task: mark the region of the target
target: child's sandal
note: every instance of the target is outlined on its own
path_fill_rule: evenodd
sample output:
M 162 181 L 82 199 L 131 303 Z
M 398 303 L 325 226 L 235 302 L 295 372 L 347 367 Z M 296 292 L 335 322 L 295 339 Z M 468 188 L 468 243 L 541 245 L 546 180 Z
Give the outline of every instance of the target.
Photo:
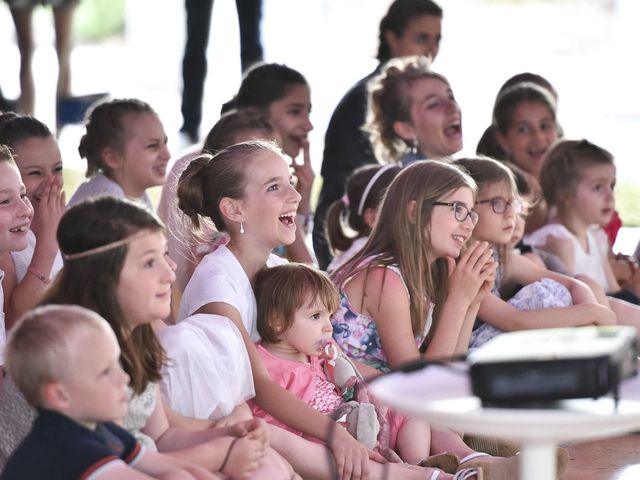
M 461 470 L 460 470 L 454 474 L 453 480 L 484 480 L 482 470 L 474 468 L 466 468 Z M 437 480 L 441 472 L 438 470 L 434 470 L 431 475 L 430 480 Z
M 433 455 L 418 463 L 418 466 L 438 469 L 450 474 L 454 474 L 458 469 L 459 462 L 458 458 L 454 453 L 444 452 L 439 454 Z
M 473 462 L 473 460 L 490 455 L 480 452 L 476 452 L 461 459 L 459 463 L 461 469 L 470 467 L 482 469 L 486 480 L 500 480 L 515 479 L 519 478 L 519 472 L 520 468 L 519 464 L 520 460 L 519 455 L 515 455 L 510 457 L 502 457 L 490 462 Z M 567 450 L 558 446 L 556 450 L 556 478 L 560 479 L 568 467 L 569 457 Z
M 454 480 L 484 480 L 483 472 L 481 469 L 473 468 L 466 468 L 456 472 L 454 476 Z
M 480 452 L 476 452 L 460 459 L 458 472 L 471 468 L 482 471 L 484 480 L 513 480 L 519 478 L 519 460 L 518 456 L 506 457 L 498 457 L 491 461 L 477 461 L 477 459 L 484 457 L 491 457 L 490 455 Z

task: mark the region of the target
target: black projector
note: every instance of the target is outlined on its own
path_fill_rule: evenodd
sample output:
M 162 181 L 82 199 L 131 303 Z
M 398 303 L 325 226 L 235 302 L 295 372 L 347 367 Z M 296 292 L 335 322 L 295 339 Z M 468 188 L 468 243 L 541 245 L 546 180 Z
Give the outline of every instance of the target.
M 612 393 L 617 402 L 619 382 L 637 373 L 638 347 L 635 328 L 617 326 L 593 327 L 558 328 L 520 331 L 501 334 L 469 354 L 467 358 L 470 365 L 470 374 L 473 394 L 480 398 L 484 406 L 528 407 L 534 404 L 576 398 L 595 398 Z

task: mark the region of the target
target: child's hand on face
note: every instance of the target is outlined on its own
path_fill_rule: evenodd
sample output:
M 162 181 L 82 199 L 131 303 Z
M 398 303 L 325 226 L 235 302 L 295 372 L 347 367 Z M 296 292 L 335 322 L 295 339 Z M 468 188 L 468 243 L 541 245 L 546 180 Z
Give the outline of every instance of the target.
M 450 283 L 449 288 L 449 294 L 458 299 L 466 299 L 469 304 L 477 300 L 480 290 L 487 287 L 487 280 L 492 285 L 494 281 L 489 279 L 495 275 L 496 265 L 493 259 L 493 251 L 487 242 L 476 242 L 471 244 L 460 257 L 457 264 L 453 258 L 447 256 Z
M 297 178 L 296 189 L 302 197 L 299 208 L 299 213 L 307 214 L 310 210 L 309 199 L 315 175 L 312 168 L 311 164 L 308 141 L 304 141 L 302 149 L 303 151 L 303 160 L 302 164 L 297 163 L 294 158 L 291 165 L 294 174 Z
M 39 242 L 48 241 L 55 241 L 57 228 L 60 220 L 65 211 L 65 194 L 62 188 L 61 176 L 55 176 L 46 179 L 42 182 L 39 188 L 33 194 L 34 202 L 33 200 L 34 216 L 31 225 L 31 229 Z
M 247 436 L 237 438 L 230 446 L 230 451 L 226 463 L 220 472 L 232 478 L 248 478 L 252 472 L 256 470 L 260 464 L 261 460 L 265 454 L 267 449 L 260 440 L 253 439 Z

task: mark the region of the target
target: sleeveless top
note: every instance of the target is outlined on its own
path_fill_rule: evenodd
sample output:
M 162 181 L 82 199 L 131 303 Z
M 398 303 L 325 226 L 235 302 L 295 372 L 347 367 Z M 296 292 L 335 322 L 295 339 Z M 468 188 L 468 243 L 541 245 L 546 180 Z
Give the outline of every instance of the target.
M 36 410 L 28 404 L 25 398 L 15 385 L 8 374 L 4 379 L 0 388 L 0 473 L 3 470 L 8 460 L 30 431 L 37 414 Z
M 157 451 L 157 447 L 154 440 L 149 436 L 143 433 L 142 430 L 155 409 L 156 403 L 156 384 L 153 382 L 149 382 L 141 394 L 135 394 L 132 389 L 128 387 L 130 397 L 128 405 L 128 410 L 123 422 L 123 427 L 143 445 L 153 451 Z
M 333 338 L 350 358 L 368 365 L 381 371 L 389 371 L 388 360 L 383 351 L 374 318 L 358 311 L 350 302 L 344 291 L 344 287 L 355 275 L 346 280 L 340 290 L 340 301 L 338 309 L 331 319 L 333 327 Z M 416 345 L 420 346 L 426 337 L 432 325 L 433 303 L 429 302 L 429 310 L 423 331 L 415 337 Z M 406 290 L 407 296 L 410 302 L 409 292 L 398 266 L 394 265 L 385 267 L 390 271 L 399 276 Z M 368 259 L 364 262 L 372 260 Z
M 547 241 L 549 236 L 557 237 L 570 240 L 573 246 L 574 256 L 574 270 L 571 274 L 582 274 L 587 275 L 595 280 L 608 292 L 613 290 L 612 286 L 608 284 L 604 266 L 604 262 L 607 257 L 609 247 L 604 232 L 601 228 L 592 228 L 587 231 L 587 249 L 585 250 L 578 240 L 576 236 L 571 232 L 562 224 L 548 224 L 533 232 L 525 237 L 525 241 L 534 247 L 543 248 Z

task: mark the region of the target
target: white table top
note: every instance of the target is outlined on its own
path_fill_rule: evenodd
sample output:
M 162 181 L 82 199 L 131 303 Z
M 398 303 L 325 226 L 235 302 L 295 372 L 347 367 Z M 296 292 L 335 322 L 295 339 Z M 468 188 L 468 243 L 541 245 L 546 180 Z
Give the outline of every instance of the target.
M 597 400 L 587 399 L 566 400 L 558 403 L 556 408 L 522 408 L 484 408 L 478 398 L 472 395 L 466 367 L 462 366 L 460 372 L 438 366 L 431 367 L 410 373 L 396 372 L 382 377 L 370 384 L 374 394 L 381 400 L 393 407 L 424 419 L 435 425 L 444 426 L 471 434 L 491 436 L 519 442 L 561 442 L 610 436 L 640 428 L 640 375 L 626 381 L 621 384 L 621 398 L 616 409 L 613 399 L 604 397 Z

